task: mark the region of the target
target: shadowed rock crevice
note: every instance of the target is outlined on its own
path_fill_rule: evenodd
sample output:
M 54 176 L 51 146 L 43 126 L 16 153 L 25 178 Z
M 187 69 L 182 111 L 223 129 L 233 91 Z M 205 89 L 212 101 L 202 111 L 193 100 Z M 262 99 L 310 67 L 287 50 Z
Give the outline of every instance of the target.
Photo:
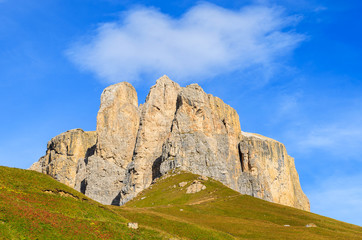
M 160 169 L 161 164 L 162 160 L 162 156 L 161 156 L 157 158 L 154 162 L 152 166 L 152 180 L 156 180 L 154 179 L 158 178 L 162 176 Z
M 121 193 L 120 193 L 112 200 L 111 205 L 114 205 L 119 206 L 120 204 L 121 197 Z
M 96 146 L 95 144 L 93 147 L 92 145 L 92 147 L 87 149 L 85 156 L 85 160 L 87 164 L 88 159 L 87 161 L 88 157 L 89 157 L 95 154 Z
M 81 193 L 86 194 L 87 183 L 86 179 L 83 179 L 81 182 L 80 191 Z

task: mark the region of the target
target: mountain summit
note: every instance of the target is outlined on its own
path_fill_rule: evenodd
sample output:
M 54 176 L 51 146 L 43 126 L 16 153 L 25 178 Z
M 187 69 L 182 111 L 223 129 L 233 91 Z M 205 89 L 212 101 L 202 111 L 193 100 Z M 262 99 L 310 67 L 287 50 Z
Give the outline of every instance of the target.
M 158 178 L 175 169 L 186 171 L 212 178 L 239 192 L 273 202 L 309 211 L 310 207 L 308 199 L 302 191 L 293 158 L 288 155 L 284 145 L 277 141 L 257 134 L 241 132 L 239 117 L 235 110 L 220 99 L 204 92 L 202 88 L 195 83 L 182 88 L 166 76 L 162 76 L 151 89 L 144 104 L 139 106 L 136 91 L 130 83 L 122 82 L 108 87 L 102 92 L 100 108 L 97 117 L 97 128 L 95 132 L 86 132 L 80 129 L 70 130 L 55 137 L 48 142 L 46 154 L 30 167 L 30 169 L 48 174 L 57 180 L 83 193 L 93 199 L 104 204 L 121 205 L 137 196 L 141 191 L 147 188 Z

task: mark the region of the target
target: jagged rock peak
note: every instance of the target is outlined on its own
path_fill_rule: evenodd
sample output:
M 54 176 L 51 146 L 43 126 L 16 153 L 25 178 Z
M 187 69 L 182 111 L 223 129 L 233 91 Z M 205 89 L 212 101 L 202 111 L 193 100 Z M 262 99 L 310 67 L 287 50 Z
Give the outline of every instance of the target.
M 134 106 L 138 107 L 138 102 L 137 93 L 135 89 L 130 83 L 126 82 L 119 82 L 121 83 L 114 84 L 109 86 L 103 90 L 101 97 L 101 103 L 99 111 L 103 111 L 104 109 L 109 107 L 114 104 L 127 102 L 134 105 Z
M 135 145 L 139 124 L 138 100 L 136 91 L 130 83 L 122 82 L 121 83 L 115 84 L 108 87 L 104 90 L 101 96 L 101 102 L 97 117 L 97 141 L 96 154 L 105 160 L 110 161 L 125 169 L 132 159 L 134 146 Z
M 162 147 L 170 131 L 176 108 L 177 97 L 182 88 L 176 83 L 170 80 L 166 75 L 156 81 L 156 85 L 152 86 L 144 104 L 140 108 L 140 122 L 133 157 L 133 161 L 128 170 L 129 173 L 126 177 L 125 182 L 127 183 L 122 193 L 124 201 L 131 199 L 139 192 L 148 187 L 156 177 L 161 176 L 157 168 L 161 159 L 162 151 Z
M 309 201 L 301 189 L 293 158 L 288 155 L 284 145 L 272 139 L 256 134 L 241 132 L 239 115 L 232 107 L 226 104 L 219 98 L 206 93 L 198 84 L 191 84 L 185 87 L 181 87 L 166 76 L 161 76 L 151 88 L 144 105 L 138 106 L 137 93 L 131 84 L 124 82 L 107 87 L 102 93 L 100 108 L 97 117 L 97 132 L 84 132 L 80 130 L 71 130 L 52 139 L 45 156 L 33 165 L 31 169 L 46 173 L 84 193 L 88 196 L 102 203 L 120 205 L 135 197 L 141 191 L 148 187 L 158 178 L 177 168 L 217 180 L 236 191 L 277 203 L 309 210 Z
M 162 84 L 178 84 L 176 83 L 170 79 L 167 75 L 163 75 L 163 76 L 156 80 L 156 84 L 154 86 Z

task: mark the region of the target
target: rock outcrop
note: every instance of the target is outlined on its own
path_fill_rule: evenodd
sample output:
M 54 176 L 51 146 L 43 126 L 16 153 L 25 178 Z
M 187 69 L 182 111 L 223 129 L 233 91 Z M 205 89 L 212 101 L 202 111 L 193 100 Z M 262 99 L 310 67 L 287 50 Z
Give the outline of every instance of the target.
M 91 198 L 101 203 L 109 205 L 119 205 L 121 198 L 120 194 L 120 190 L 123 186 L 123 182 L 125 174 L 125 169 L 117 165 L 111 161 L 107 161 L 98 156 L 94 155 L 79 161 L 77 170 L 77 174 L 74 188 L 79 191 Z
M 204 185 L 199 181 L 195 180 L 188 188 L 187 186 L 186 193 L 187 194 L 191 194 L 199 192 L 206 189 L 206 186 Z
M 135 143 L 139 125 L 138 100 L 136 91 L 132 85 L 126 82 L 122 82 L 108 87 L 104 90 L 101 96 L 101 103 L 97 118 L 97 143 L 96 154 L 105 160 L 113 163 L 125 169 L 132 160 Z
M 96 131 L 86 132 L 81 129 L 74 129 L 63 133 L 53 138 L 48 142 L 47 147 L 46 155 L 40 158 L 39 161 L 34 163 L 29 169 L 44 173 L 49 175 L 60 182 L 74 188 L 77 172 L 78 161 L 94 154 L 94 152 L 96 141 Z
M 133 154 L 133 161 L 128 167 L 128 173 L 125 181 L 127 183 L 122 192 L 123 203 L 133 198 L 138 193 L 149 186 L 154 179 L 161 176 L 159 169 L 162 155 L 162 147 L 170 131 L 176 108 L 177 97 L 181 89 L 181 87 L 176 83 L 171 81 L 168 77 L 164 76 L 157 80 L 156 84 L 151 88 L 144 104 L 139 107 L 140 113 L 140 121 L 137 139 Z
M 74 188 L 91 198 L 104 204 L 120 205 L 121 197 L 120 191 L 124 186 L 123 182 L 126 175 L 127 167 L 132 161 L 133 154 L 139 125 L 139 117 L 137 93 L 132 85 L 126 82 L 122 82 L 108 87 L 102 92 L 100 108 L 97 117 L 97 141 L 94 155 L 85 157 L 83 161 L 79 161 L 77 171 L 77 175 Z
M 135 197 L 139 192 L 151 185 L 154 180 L 176 168 L 218 180 L 236 191 L 274 202 L 302 209 L 309 210 L 309 201 L 301 189 L 293 158 L 288 155 L 283 144 L 260 135 L 242 132 L 240 127 L 239 116 L 235 110 L 220 99 L 204 92 L 198 84 L 192 84 L 186 87 L 181 87 L 166 76 L 162 76 L 151 89 L 144 104 L 139 106 L 137 102 L 137 93 L 129 83 L 119 83 L 105 89 L 101 97 L 101 104 L 97 119 L 97 132 L 84 132 L 80 130 L 72 130 L 55 137 L 49 142 L 47 154 L 31 167 L 31 169 L 46 173 L 84 193 L 88 196 L 104 204 L 120 205 Z M 193 188 L 202 189 L 204 185 L 195 183 Z
M 238 115 L 234 109 L 224 103 L 219 99 L 205 93 L 199 85 L 193 84 L 183 88 L 179 95 L 177 101 L 177 107 L 171 129 L 170 135 L 163 146 L 162 162 L 160 168 L 161 174 L 164 174 L 174 168 L 179 168 L 182 170 L 213 178 L 222 182 L 226 185 L 234 189 L 238 189 L 238 177 L 241 173 L 241 168 L 239 156 L 238 145 L 241 133 Z
M 273 139 L 262 136 L 263 135 L 242 132 L 242 138 L 239 145 L 242 172 L 238 180 L 239 182 L 239 189 L 235 189 L 238 191 L 256 197 L 270 201 L 306 210 L 310 209 L 308 197 L 306 197 L 301 188 L 298 175 L 295 168 L 294 159 L 288 155 L 285 146 L 281 143 Z

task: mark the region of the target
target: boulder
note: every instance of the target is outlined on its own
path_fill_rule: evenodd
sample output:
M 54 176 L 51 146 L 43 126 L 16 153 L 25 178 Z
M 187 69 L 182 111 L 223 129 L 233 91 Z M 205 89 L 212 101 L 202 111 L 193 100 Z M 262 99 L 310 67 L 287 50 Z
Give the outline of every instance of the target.
M 128 228 L 134 229 L 138 229 L 138 223 L 132 222 L 131 222 L 127 224 Z
M 198 176 L 198 179 L 204 181 L 208 181 L 208 177 L 204 176 L 200 176 L 199 178 Z
M 186 193 L 187 194 L 191 194 L 199 192 L 206 189 L 206 186 L 204 185 L 200 182 L 196 180 L 188 187 L 187 186 Z
M 179 187 L 183 187 L 187 185 L 188 182 L 180 182 L 179 185 Z
M 317 227 L 317 225 L 313 223 L 310 223 L 305 226 L 307 227 L 309 228 L 310 227 Z

